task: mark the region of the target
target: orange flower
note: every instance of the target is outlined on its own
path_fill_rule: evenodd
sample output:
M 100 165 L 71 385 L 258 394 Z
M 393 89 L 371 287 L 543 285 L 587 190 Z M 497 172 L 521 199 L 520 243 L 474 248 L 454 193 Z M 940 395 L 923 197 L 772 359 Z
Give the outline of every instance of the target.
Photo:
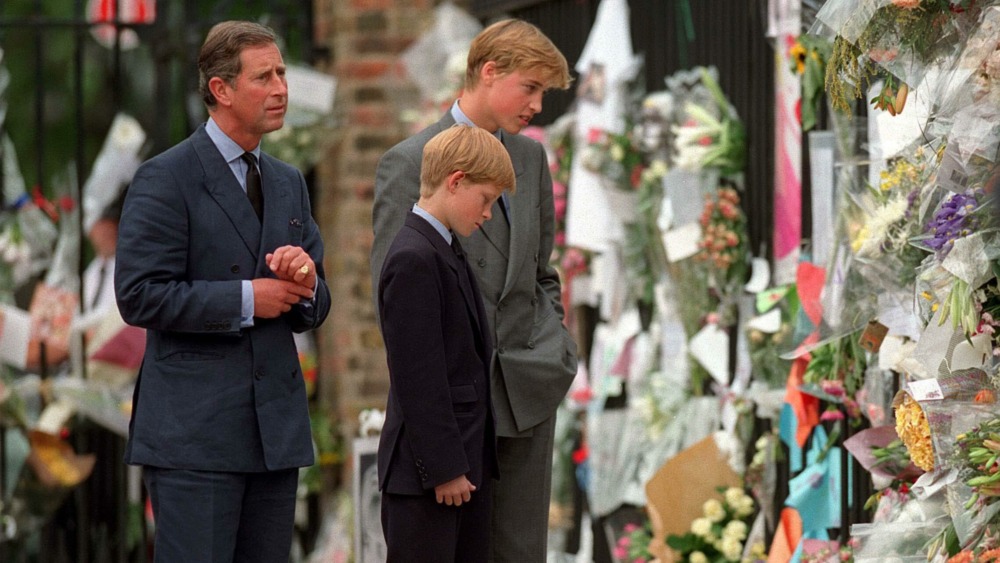
M 914 464 L 926 471 L 932 471 L 934 467 L 934 453 L 929 424 L 920 405 L 907 394 L 904 394 L 902 403 L 896 407 L 896 433 L 907 448 Z

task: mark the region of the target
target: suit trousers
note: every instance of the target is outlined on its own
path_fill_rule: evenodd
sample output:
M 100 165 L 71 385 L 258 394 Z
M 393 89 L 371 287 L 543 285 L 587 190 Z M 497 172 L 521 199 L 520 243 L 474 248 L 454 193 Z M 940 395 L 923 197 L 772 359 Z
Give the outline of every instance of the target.
M 500 469 L 500 479 L 494 488 L 492 520 L 490 562 L 495 563 L 544 563 L 547 558 L 548 525 L 551 492 L 554 437 L 556 417 L 554 413 L 553 416 L 534 427 L 531 437 L 497 437 L 497 450 Z
M 490 478 L 485 478 L 478 489 L 472 493 L 470 501 L 457 507 L 436 502 L 433 489 L 422 495 L 402 495 L 383 492 L 381 499 L 381 512 L 383 532 L 387 546 L 387 563 L 486 563 L 489 553 L 490 531 L 490 510 L 495 482 Z
M 154 563 L 288 563 L 293 531 L 298 468 L 256 473 L 232 473 L 160 468 L 144 465 L 143 478 L 152 504 L 155 526 Z

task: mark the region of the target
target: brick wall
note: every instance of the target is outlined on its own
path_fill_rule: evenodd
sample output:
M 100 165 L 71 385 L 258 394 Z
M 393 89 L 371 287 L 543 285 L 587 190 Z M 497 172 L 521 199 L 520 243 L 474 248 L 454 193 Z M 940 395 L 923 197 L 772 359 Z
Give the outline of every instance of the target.
M 376 164 L 382 153 L 409 133 L 398 118 L 401 108 L 416 106 L 416 90 L 398 67 L 398 56 L 429 26 L 435 4 L 434 0 L 316 0 L 316 42 L 330 47 L 331 55 L 326 70 L 338 78 L 336 106 L 339 124 L 335 142 L 317 170 L 317 211 L 326 246 L 326 264 L 334 305 L 319 337 L 321 402 L 341 420 L 345 436 L 355 436 L 358 411 L 370 407 L 384 408 L 388 379 L 380 334 L 375 323 L 369 268 L 369 254 L 372 242 L 371 212 Z

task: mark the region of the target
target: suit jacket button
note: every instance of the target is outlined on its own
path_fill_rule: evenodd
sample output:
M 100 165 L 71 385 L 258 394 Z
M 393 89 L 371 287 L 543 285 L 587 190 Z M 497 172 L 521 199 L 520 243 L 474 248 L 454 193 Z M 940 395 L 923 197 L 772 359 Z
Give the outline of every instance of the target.
M 527 345 L 529 349 L 533 349 L 535 348 L 535 344 L 533 340 L 529 340 L 527 344 Z
M 223 328 L 226 330 L 230 330 L 232 325 L 231 321 L 225 321 L 223 324 Z
M 479 258 L 477 262 L 477 264 L 481 267 L 485 267 L 486 265 L 486 259 L 484 258 Z
M 263 370 L 258 368 L 254 371 L 254 375 L 255 379 L 259 380 L 263 379 L 264 375 L 264 374 Z
M 231 266 L 231 272 L 235 274 L 238 273 L 239 273 L 240 269 L 239 265 L 235 264 Z
M 505 350 L 504 347 L 500 347 L 499 349 L 498 347 L 498 354 L 504 354 Z
M 538 301 L 537 297 L 533 297 L 531 300 L 531 305 L 533 306 L 537 305 Z
M 497 308 L 498 311 L 502 311 L 504 308 L 504 301 L 503 303 L 502 301 L 498 303 Z

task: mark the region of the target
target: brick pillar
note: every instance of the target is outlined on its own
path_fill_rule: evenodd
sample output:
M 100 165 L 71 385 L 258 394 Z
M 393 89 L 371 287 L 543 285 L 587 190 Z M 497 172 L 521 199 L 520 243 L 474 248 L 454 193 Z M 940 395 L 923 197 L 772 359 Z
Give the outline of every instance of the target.
M 316 0 L 316 42 L 330 47 L 332 56 L 327 70 L 338 78 L 336 109 L 338 118 L 337 141 L 317 169 L 317 212 L 326 247 L 326 268 L 333 298 L 333 307 L 319 337 L 321 403 L 339 417 L 346 438 L 356 435 L 358 412 L 369 407 L 384 408 L 389 383 L 381 337 L 375 322 L 368 261 L 372 240 L 371 210 L 377 161 L 386 150 L 409 134 L 398 118 L 401 108 L 417 106 L 416 90 L 398 67 L 398 57 L 432 21 L 434 2 L 430 0 Z

